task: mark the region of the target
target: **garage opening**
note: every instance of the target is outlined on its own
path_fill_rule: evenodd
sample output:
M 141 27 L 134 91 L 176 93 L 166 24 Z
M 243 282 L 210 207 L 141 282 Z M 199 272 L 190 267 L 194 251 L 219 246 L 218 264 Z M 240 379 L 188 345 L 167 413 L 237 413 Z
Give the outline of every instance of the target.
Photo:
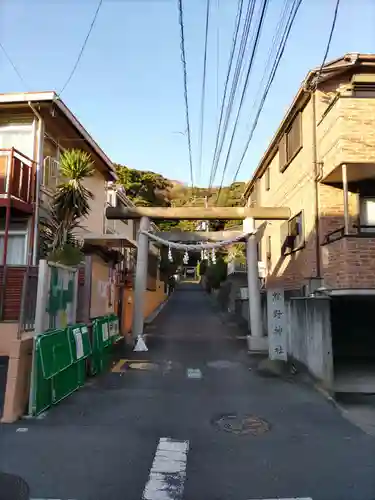
M 331 298 L 332 340 L 334 371 L 334 390 L 338 393 L 375 393 L 375 296 L 346 296 Z

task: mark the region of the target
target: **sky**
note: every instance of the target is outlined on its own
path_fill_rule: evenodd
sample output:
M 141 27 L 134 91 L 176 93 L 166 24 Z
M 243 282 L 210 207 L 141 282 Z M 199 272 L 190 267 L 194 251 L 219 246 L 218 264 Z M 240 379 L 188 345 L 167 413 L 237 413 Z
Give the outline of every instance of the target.
M 104 0 L 95 25 L 78 68 L 61 98 L 112 160 L 136 169 L 154 171 L 174 180 L 191 183 L 186 128 L 177 0 Z M 0 40 L 22 77 L 18 76 L 0 49 L 0 93 L 30 91 L 61 90 L 73 67 L 97 7 L 99 0 L 0 0 Z M 267 56 L 284 0 L 270 0 L 258 50 L 256 54 L 247 92 L 224 179 L 225 183 L 250 178 L 307 72 L 321 64 L 331 26 L 336 0 L 303 0 L 290 35 L 285 51 L 237 179 L 234 176 L 254 119 L 254 100 L 258 94 Z M 183 0 L 194 179 L 195 185 L 208 185 L 217 130 L 220 103 L 222 98 L 238 0 L 211 0 L 202 163 L 199 169 L 199 138 L 206 0 Z M 328 59 L 339 57 L 347 52 L 375 53 L 375 0 L 342 0 Z M 214 184 L 219 185 L 232 129 L 230 125 Z M 243 74 L 230 124 L 234 120 L 244 79 Z

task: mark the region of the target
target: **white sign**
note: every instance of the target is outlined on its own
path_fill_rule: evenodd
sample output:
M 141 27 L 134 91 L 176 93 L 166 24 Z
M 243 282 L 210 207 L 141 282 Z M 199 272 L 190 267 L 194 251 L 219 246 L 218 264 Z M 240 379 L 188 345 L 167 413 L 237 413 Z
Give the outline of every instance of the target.
M 75 338 L 76 350 L 76 356 L 78 360 L 82 358 L 84 356 L 84 352 L 83 345 L 81 329 L 79 328 L 77 328 L 73 330 L 74 338 Z
M 269 354 L 269 358 L 272 360 L 280 360 L 287 361 L 287 341 L 286 318 L 286 314 L 284 296 L 284 289 L 269 289 L 267 292 L 267 306 L 268 328 Z
M 107 341 L 109 337 L 108 324 L 107 322 L 102 324 L 102 334 L 103 342 Z

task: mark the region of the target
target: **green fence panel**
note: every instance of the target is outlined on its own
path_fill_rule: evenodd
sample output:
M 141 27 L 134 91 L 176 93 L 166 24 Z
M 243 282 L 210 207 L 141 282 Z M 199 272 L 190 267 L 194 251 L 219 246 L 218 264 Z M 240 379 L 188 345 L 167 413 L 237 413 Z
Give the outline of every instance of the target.
M 103 348 L 104 348 L 103 343 L 102 323 L 103 317 L 92 318 L 92 350 L 90 371 L 91 375 L 95 375 L 101 372 L 101 360 Z
M 50 330 L 38 336 L 35 341 L 35 393 L 33 409 L 33 414 L 38 415 L 53 405 L 56 404 L 84 385 L 86 380 L 86 361 L 92 352 L 87 325 L 83 324 L 77 324 L 68 327 L 63 330 Z
M 107 316 L 98 317 L 93 319 L 92 344 L 91 369 L 91 375 L 102 373 L 104 371 L 108 370 L 111 364 L 113 351 L 112 346 L 114 337 L 112 336 L 113 332 L 113 315 Z
M 122 336 L 120 332 L 119 323 L 119 317 L 114 314 L 108 316 L 109 324 L 109 328 L 110 336 L 112 343 L 115 343 L 122 339 Z
M 35 347 L 35 351 L 34 355 L 35 357 L 34 378 L 35 390 L 33 400 L 32 414 L 35 416 L 40 414 L 48 409 L 52 404 L 52 384 L 51 379 L 45 379 L 43 375 L 42 363 L 41 362 L 40 347 L 36 341 Z
M 52 403 L 56 404 L 74 392 L 80 385 L 78 379 L 78 372 L 77 363 L 74 363 L 54 376 L 51 381 L 52 383 Z
M 51 330 L 39 336 L 36 340 L 36 345 L 39 351 L 43 376 L 46 379 L 50 379 L 63 370 L 73 364 L 74 361 L 73 356 L 69 333 L 66 329 L 60 329 L 58 330 Z
M 78 362 L 78 361 L 86 359 L 92 352 L 88 329 L 85 324 L 76 324 L 68 327 L 70 338 L 70 340 L 73 356 L 74 361 Z

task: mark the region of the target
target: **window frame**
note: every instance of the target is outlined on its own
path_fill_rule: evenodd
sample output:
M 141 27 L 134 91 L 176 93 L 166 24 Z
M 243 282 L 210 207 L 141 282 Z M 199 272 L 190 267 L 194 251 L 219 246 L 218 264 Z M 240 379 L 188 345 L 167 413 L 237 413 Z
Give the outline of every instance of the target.
M 359 220 L 360 232 L 373 233 L 375 233 L 375 224 L 369 224 L 364 223 L 364 210 L 366 202 L 370 201 L 375 203 L 375 196 L 360 196 L 359 201 Z
M 24 236 L 24 263 L 14 264 L 9 264 L 6 262 L 7 267 L 8 266 L 25 266 L 27 265 L 28 255 L 28 231 L 22 230 L 9 230 L 8 235 L 8 240 L 13 236 Z M 6 231 L 4 230 L 0 230 L 0 238 L 5 237 Z M 2 265 L 3 258 L 4 257 L 0 255 L 1 260 L 0 265 Z M 8 256 L 8 251 L 7 253 L 7 258 Z
M 296 157 L 303 148 L 302 116 L 302 111 L 299 111 L 295 114 L 293 119 L 286 129 L 281 138 L 279 144 L 278 148 L 279 152 L 279 169 L 282 174 L 286 170 L 289 165 Z M 290 137 L 292 132 L 296 126 L 297 122 L 299 123 L 299 144 L 292 153 L 289 152 L 288 143 L 288 137 Z M 280 161 L 280 157 L 284 160 L 285 161 Z
M 281 226 L 281 232 L 287 225 L 287 231 L 284 240 L 282 240 L 283 236 L 281 234 L 281 255 L 286 256 L 301 250 L 305 247 L 305 228 L 304 213 L 302 209 L 292 217 Z M 292 231 L 293 233 L 292 226 L 293 222 L 297 220 L 300 217 L 300 224 L 302 231 L 301 237 L 301 241 L 296 245 L 294 241 Z M 292 247 L 287 243 L 293 241 Z
M 270 191 L 271 187 L 270 178 L 270 167 L 269 165 L 265 171 L 265 189 L 266 191 Z

